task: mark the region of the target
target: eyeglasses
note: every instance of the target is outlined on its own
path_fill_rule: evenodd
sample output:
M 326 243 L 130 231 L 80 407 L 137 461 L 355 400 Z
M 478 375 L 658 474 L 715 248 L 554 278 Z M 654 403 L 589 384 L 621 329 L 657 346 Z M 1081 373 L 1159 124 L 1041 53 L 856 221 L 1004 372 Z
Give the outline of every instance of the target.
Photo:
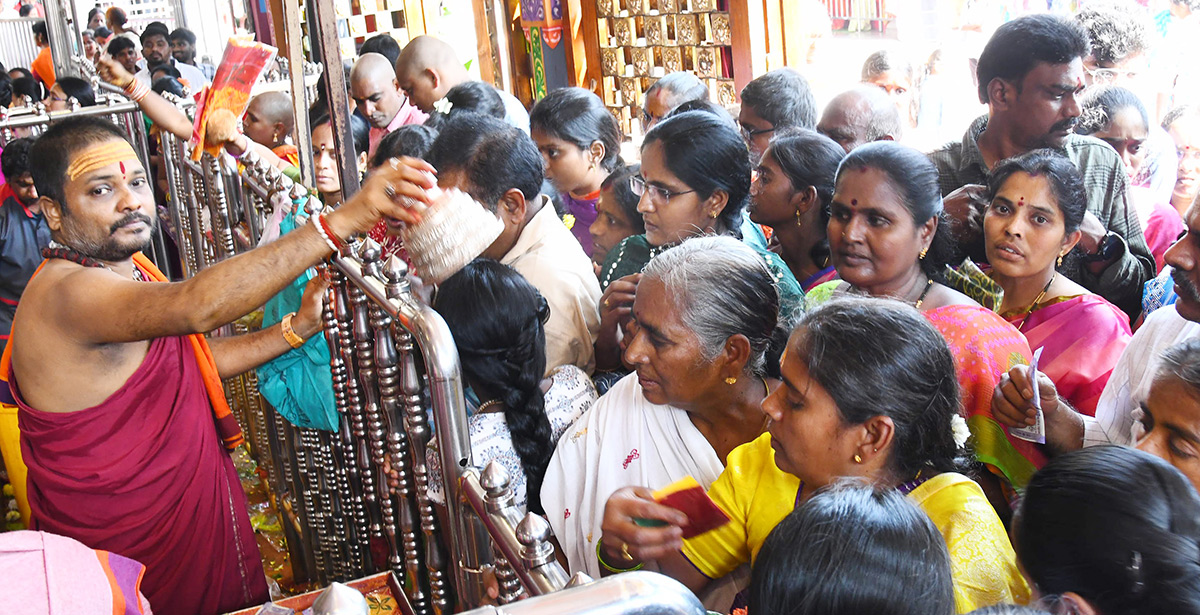
M 641 110 L 641 118 L 643 129 L 647 131 L 656 123 L 663 118 L 654 116 L 644 109 Z
M 764 129 L 753 129 L 741 123 L 739 126 L 743 138 L 748 141 L 759 135 L 771 133 L 776 131 L 775 127 Z
M 1087 69 L 1087 73 L 1091 76 L 1094 82 L 1101 83 L 1111 83 L 1123 78 L 1128 79 L 1134 79 L 1138 76 L 1138 72 L 1134 70 L 1110 68 L 1097 68 L 1093 69 Z
M 640 197 L 644 195 L 648 192 L 651 201 L 659 203 L 665 203 L 676 197 L 681 195 L 695 192 L 695 190 L 691 190 L 675 192 L 662 187 L 651 184 L 647 184 L 644 178 L 639 175 L 634 175 L 630 180 L 630 189 L 636 196 Z

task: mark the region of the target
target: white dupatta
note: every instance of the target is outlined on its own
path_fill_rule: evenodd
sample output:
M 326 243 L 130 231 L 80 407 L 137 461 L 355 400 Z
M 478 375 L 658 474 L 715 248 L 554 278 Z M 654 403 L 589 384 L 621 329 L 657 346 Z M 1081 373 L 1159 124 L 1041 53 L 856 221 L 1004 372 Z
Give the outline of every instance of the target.
M 571 574 L 582 571 L 596 579 L 602 575 L 596 556 L 596 543 L 601 537 L 601 525 L 606 501 L 613 492 L 624 486 L 642 486 L 656 490 L 690 474 L 707 490 L 723 470 L 724 464 L 707 440 L 692 423 L 686 411 L 670 406 L 653 404 L 645 400 L 635 372 L 618 382 L 564 432 L 545 474 L 541 495 L 546 514 L 568 562 Z M 706 592 L 706 605 L 727 611 L 735 595 L 749 577 L 742 571 L 715 583 Z

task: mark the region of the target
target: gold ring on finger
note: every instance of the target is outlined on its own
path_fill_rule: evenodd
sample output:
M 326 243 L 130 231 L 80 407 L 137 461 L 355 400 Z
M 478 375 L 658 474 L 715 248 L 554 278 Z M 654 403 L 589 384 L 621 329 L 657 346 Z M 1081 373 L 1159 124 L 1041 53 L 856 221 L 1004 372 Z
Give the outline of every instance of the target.
M 631 561 L 634 559 L 629 551 L 627 543 L 621 542 L 621 555 L 625 561 Z

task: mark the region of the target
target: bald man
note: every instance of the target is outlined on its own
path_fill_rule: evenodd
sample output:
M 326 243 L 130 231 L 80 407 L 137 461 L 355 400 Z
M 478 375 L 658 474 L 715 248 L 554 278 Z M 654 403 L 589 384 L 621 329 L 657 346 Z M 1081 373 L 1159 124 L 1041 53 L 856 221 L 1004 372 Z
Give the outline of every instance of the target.
M 402 126 L 409 124 L 422 124 L 429 116 L 411 104 L 401 87 L 392 65 L 386 57 L 377 53 L 365 53 L 357 60 L 350 73 L 350 93 L 358 110 L 372 126 L 370 133 L 370 154 L 374 152 L 378 143 L 384 136 Z
M 451 88 L 472 79 L 450 45 L 434 37 L 423 35 L 411 40 L 401 52 L 395 66 L 395 74 L 400 86 L 414 104 L 424 112 L 432 112 L 435 103 L 446 95 Z M 504 102 L 506 112 L 505 121 L 529 134 L 529 113 L 520 101 L 504 90 L 496 89 Z
M 294 127 L 294 118 L 291 99 L 283 92 L 266 92 L 255 97 L 249 104 L 243 119 L 243 134 L 253 141 L 271 149 L 278 156 L 294 166 L 299 166 L 298 151 L 295 146 L 287 142 L 287 138 L 292 135 Z
M 895 106 L 883 89 L 872 85 L 859 85 L 834 97 L 827 106 L 816 128 L 821 133 L 838 143 L 847 152 L 868 142 L 883 140 L 899 140 L 902 133 L 900 116 Z

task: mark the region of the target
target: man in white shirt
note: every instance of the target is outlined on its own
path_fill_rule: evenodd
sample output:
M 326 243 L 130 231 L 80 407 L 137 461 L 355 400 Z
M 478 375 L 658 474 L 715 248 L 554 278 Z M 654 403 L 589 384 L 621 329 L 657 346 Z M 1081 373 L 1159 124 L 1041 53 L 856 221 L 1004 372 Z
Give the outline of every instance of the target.
M 1133 337 L 1118 361 L 1101 395 L 1094 418 L 1079 414 L 1058 396 L 1053 382 L 1043 374 L 1039 374 L 1038 386 L 1045 423 L 1047 454 L 1055 454 L 1101 444 L 1137 445 L 1138 421 L 1141 406 L 1146 402 L 1164 350 L 1177 343 L 1200 336 L 1200 206 L 1193 204 L 1186 215 L 1187 231 L 1165 254 L 1165 260 L 1173 269 L 1172 276 L 1179 299 L 1174 305 L 1161 308 L 1150 314 Z M 996 387 L 992 407 L 995 419 L 1008 426 L 1033 425 L 1035 415 L 1027 366 L 1017 366 Z
M 450 89 L 472 78 L 449 44 L 430 36 L 423 35 L 413 38 L 403 49 L 395 65 L 396 77 L 401 87 L 415 105 L 427 114 L 434 110 L 436 102 L 445 96 Z M 523 104 L 508 92 L 497 89 L 504 104 L 506 112 L 505 121 L 529 134 L 529 115 Z
M 426 158 L 438 171 L 438 184 L 444 188 L 455 187 L 469 194 L 505 224 L 500 236 L 479 255 L 510 266 L 525 277 L 545 297 L 551 312 L 545 326 L 547 373 L 562 365 L 576 365 L 590 374 L 595 366 L 593 348 L 600 322 L 598 308 L 601 292 L 591 262 L 571 233 L 558 218 L 547 198 L 538 193 L 543 179 L 543 162 L 533 141 L 523 133 L 498 119 L 475 114 L 463 114 L 448 120 Z
M 198 92 L 209 83 L 203 72 L 197 67 L 174 60 L 171 55 L 171 47 L 168 39 L 170 34 L 165 25 L 160 22 L 153 22 L 146 27 L 141 36 L 142 53 L 146 63 L 146 67 L 137 72 L 133 77 L 148 86 L 151 85 L 151 75 L 155 67 L 168 63 L 178 71 L 189 89 L 193 92 Z

